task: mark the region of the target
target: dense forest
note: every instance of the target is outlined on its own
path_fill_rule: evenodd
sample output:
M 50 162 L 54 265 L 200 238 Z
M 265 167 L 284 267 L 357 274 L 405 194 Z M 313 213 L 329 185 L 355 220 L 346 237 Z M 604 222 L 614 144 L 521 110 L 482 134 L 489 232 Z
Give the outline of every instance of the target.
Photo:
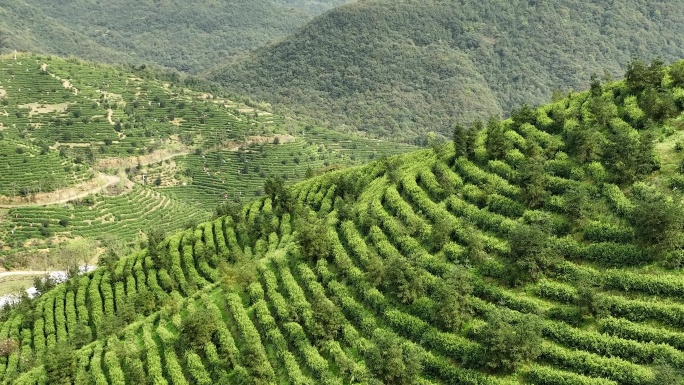
M 258 0 L 203 1 L 154 0 L 135 1 L 125 0 L 95 1 L 81 0 L 75 1 L 1 0 L 0 5 L 0 30 L 9 35 L 5 45 L 8 49 L 77 57 L 101 62 L 156 65 L 194 73 L 211 68 L 240 53 L 250 50 L 286 36 L 318 14 L 347 0 Z
M 116 384 L 501 384 L 541 384 L 642 385 L 682 383 L 684 355 L 683 284 L 681 277 L 684 260 L 684 212 L 682 207 L 684 132 L 684 60 L 668 68 L 658 61 L 629 61 L 624 82 L 592 80 L 590 90 L 572 93 L 540 108 L 516 108 L 509 119 L 454 126 L 452 142 L 430 135 L 430 149 L 380 159 L 364 166 L 326 173 L 287 188 L 278 176 L 264 182 L 265 196 L 240 207 L 230 204 L 219 207 L 213 220 L 168 236 L 153 228 L 148 230 L 144 249 L 128 256 L 104 258 L 99 269 L 56 286 L 44 281 L 39 298 L 24 300 L 0 313 L 0 376 L 6 383 L 27 384 L 107 383 Z
M 431 130 L 446 134 L 454 120 L 463 123 L 493 115 L 506 115 L 525 103 L 535 105 L 549 101 L 554 90 L 565 91 L 588 87 L 591 74 L 617 76 L 624 72 L 624 63 L 635 57 L 649 60 L 658 56 L 669 62 L 684 57 L 684 32 L 679 21 L 684 19 L 684 9 L 678 1 L 578 1 L 570 0 L 540 1 L 409 0 L 405 1 L 371 0 L 340 7 L 319 17 L 290 37 L 219 67 L 210 76 L 236 92 L 270 102 L 279 108 L 314 117 L 343 129 L 364 131 L 376 135 L 423 141 L 422 133 Z

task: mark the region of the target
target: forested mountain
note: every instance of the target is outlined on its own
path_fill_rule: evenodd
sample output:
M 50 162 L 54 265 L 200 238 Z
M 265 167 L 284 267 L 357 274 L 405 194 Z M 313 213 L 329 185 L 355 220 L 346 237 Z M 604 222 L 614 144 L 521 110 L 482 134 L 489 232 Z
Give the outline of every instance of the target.
M 0 313 L 0 379 L 13 384 L 318 384 L 537 384 L 644 385 L 681 383 L 684 358 L 684 280 L 684 211 L 682 207 L 684 131 L 684 60 L 671 68 L 635 61 L 629 63 L 625 82 L 593 82 L 589 91 L 570 94 L 540 108 L 519 108 L 506 120 L 490 119 L 485 126 L 455 126 L 453 141 L 444 143 L 433 137 L 431 148 L 316 177 L 287 188 L 281 178 L 269 178 L 264 185 L 266 196 L 241 207 L 224 205 L 213 220 L 164 238 L 161 232 L 149 229 L 145 249 L 120 259 L 108 258 L 97 270 L 57 286 Z
M 507 113 L 526 102 L 533 105 L 549 101 L 553 90 L 585 89 L 592 74 L 622 74 L 624 63 L 635 57 L 649 60 L 658 56 L 668 61 L 684 57 L 684 9 L 680 1 L 603 1 L 552 0 L 548 1 L 409 0 L 405 1 L 369 0 L 337 8 L 317 18 L 295 34 L 278 43 L 261 49 L 212 71 L 211 77 L 232 90 L 270 102 L 279 107 L 315 117 L 335 125 L 348 125 L 373 134 L 411 139 L 428 130 L 447 132 L 453 120 L 464 122 Z
M 316 15 L 347 0 L 241 0 L 215 1 L 145 0 L 141 1 L 123 0 L 98 1 L 84 0 L 71 1 L 59 0 L 44 1 L 36 0 L 0 0 L 0 30 L 9 35 L 4 49 L 71 56 L 109 63 L 155 64 L 195 73 L 215 66 L 233 56 L 266 44 L 289 34 Z

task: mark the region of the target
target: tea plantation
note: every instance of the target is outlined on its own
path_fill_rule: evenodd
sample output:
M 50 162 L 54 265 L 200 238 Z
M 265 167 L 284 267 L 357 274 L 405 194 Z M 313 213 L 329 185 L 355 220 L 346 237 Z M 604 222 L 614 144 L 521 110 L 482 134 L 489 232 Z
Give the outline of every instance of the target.
M 7 208 L 0 210 L 0 257 L 5 268 L 27 267 L 27 255 L 52 249 L 66 238 L 82 237 L 99 240 L 104 236 L 117 238 L 137 248 L 136 238 L 153 227 L 168 233 L 209 219 L 217 205 L 227 202 L 242 202 L 263 194 L 262 187 L 266 177 L 280 175 L 292 183 L 317 173 L 347 165 L 357 165 L 382 156 L 409 151 L 415 147 L 368 139 L 317 128 L 217 95 L 195 91 L 157 79 L 154 72 L 132 73 L 130 69 L 112 67 L 71 59 L 23 54 L 16 58 L 0 55 L 0 204 Z M 122 182 L 85 199 L 57 200 L 49 194 L 64 196 L 71 189 L 78 190 L 99 172 L 119 177 Z
M 245 204 L 238 210 L 228 205 L 223 216 L 162 239 L 152 233 L 145 249 L 62 284 L 33 300 L 27 299 L 2 313 L 0 328 L 0 377 L 4 383 L 223 384 L 635 384 L 679 383 L 684 369 L 684 301 L 681 186 L 676 172 L 682 159 L 684 62 L 670 67 L 632 62 L 624 82 L 594 83 L 591 91 L 575 93 L 542 108 L 517 110 L 511 119 L 455 129 L 454 142 L 354 168 L 327 173 L 290 187 L 271 177 L 264 186 L 265 197 Z

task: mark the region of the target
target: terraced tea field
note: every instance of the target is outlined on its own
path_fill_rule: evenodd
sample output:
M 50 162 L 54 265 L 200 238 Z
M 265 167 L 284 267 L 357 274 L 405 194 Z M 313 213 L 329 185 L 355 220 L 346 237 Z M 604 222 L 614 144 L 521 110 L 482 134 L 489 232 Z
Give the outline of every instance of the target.
M 265 177 L 279 176 L 290 182 L 305 179 L 307 171 L 316 173 L 323 170 L 362 164 L 380 157 L 409 151 L 415 147 L 390 142 L 370 140 L 341 134 L 326 130 L 312 130 L 304 136 L 292 137 L 292 142 L 277 144 L 270 143 L 254 144 L 231 151 L 219 151 L 202 155 L 191 154 L 174 159 L 182 173 L 178 179 L 170 180 L 170 175 L 164 175 L 164 166 L 146 172 L 148 182 L 159 178 L 162 185 L 172 185 L 159 190 L 173 195 L 181 199 L 211 207 L 227 201 L 242 202 L 262 195 Z
M 311 261 L 294 246 L 293 223 L 289 214 L 275 217 L 270 199 L 250 205 L 239 220 L 247 223 L 262 215 L 272 218 L 273 232 L 256 241 L 227 217 L 171 237 L 159 250 L 169 258 L 157 265 L 145 251 L 124 259 L 112 271 L 100 270 L 42 296 L 34 305 L 33 322 L 28 328 L 17 311 L 0 328 L 2 338 L 16 338 L 21 348 L 2 360 L 4 379 L 17 378 L 17 383 L 46 383 L 45 366 L 34 364 L 77 334 L 98 339 L 73 353 L 76 380 L 132 384 L 136 378 L 156 378 L 159 383 L 213 383 L 242 377 L 284 383 L 343 383 L 384 378 L 371 357 L 390 341 L 418 366 L 409 383 L 517 383 L 521 378 L 532 383 L 616 383 L 647 384 L 654 378 L 653 360 L 660 356 L 673 365 L 680 361 L 679 326 L 675 321 L 677 294 L 684 289 L 675 275 L 635 272 L 625 275 L 601 267 L 582 254 L 562 264 L 562 273 L 513 290 L 500 283 L 500 254 L 509 248 L 502 236 L 507 229 L 527 225 L 491 211 L 469 198 L 476 187 L 470 183 L 487 178 L 482 187 L 513 194 L 517 188 L 484 169 L 463 161 L 451 169 L 424 151 L 404 160 L 413 166 L 402 168 L 400 184 L 389 183 L 387 176 L 374 179 L 360 196 L 358 220 L 339 220 L 333 208 L 341 173 L 296 186 L 294 192 L 312 208 L 327 216 L 331 256 Z M 477 336 L 495 314 L 502 314 L 512 322 L 536 320 L 543 326 L 540 359 L 503 378 L 477 370 L 487 351 Z M 457 239 L 467 236 L 481 240 L 489 256 L 471 268 L 481 274 L 467 298 L 474 316 L 460 332 L 442 328 L 431 316 L 438 306 L 432 296 L 459 262 L 458 251 L 470 247 Z M 608 304 L 607 314 L 594 321 L 586 318 L 576 325 L 559 316 L 577 308 L 577 281 L 587 276 L 599 287 L 596 295 Z M 402 300 L 391 283 L 376 283 L 369 274 L 374 263 L 389 269 L 398 263 L 420 278 L 424 286 L 410 301 Z M 235 261 L 238 255 L 257 265 L 256 277 L 243 292 L 219 283 L 219 263 Z M 436 253 L 431 244 L 409 234 L 427 233 L 437 217 L 444 217 L 457 238 Z M 207 340 L 187 345 L 190 319 L 210 320 L 212 327 Z M 131 323 L 114 334 L 106 335 L 115 319 Z M 365 236 L 363 228 L 367 216 L 378 218 Z M 173 299 L 173 306 L 150 313 L 153 306 Z M 435 170 L 448 175 L 449 182 L 436 183 Z M 455 192 L 438 200 L 440 189 Z M 669 322 L 668 332 L 656 322 Z
M 166 231 L 174 231 L 188 224 L 207 219 L 218 205 L 228 201 L 244 201 L 261 194 L 266 177 L 277 175 L 285 177 L 290 184 L 322 169 L 359 164 L 384 155 L 409 151 L 415 147 L 366 139 L 311 127 L 220 96 L 193 91 L 178 84 L 165 83 L 154 78 L 142 78 L 124 69 L 47 56 L 19 55 L 17 61 L 3 55 L 0 65 L 0 205 L 21 207 L 0 210 L 0 255 L 6 268 L 19 267 L 27 254 L 49 251 L 65 239 L 76 237 L 98 239 L 107 234 L 135 246 L 137 236 L 154 226 Z M 99 179 L 122 181 L 94 198 L 81 197 L 83 191 L 99 192 Z M 137 185 L 132 192 L 118 197 L 132 183 Z M 88 203 L 63 203 L 70 200 Z
M 378 161 L 365 166 L 327 173 L 287 188 L 280 187 L 243 206 L 241 211 L 175 234 L 111 265 L 78 278 L 5 312 L 0 323 L 0 341 L 9 341 L 9 355 L 0 357 L 0 378 L 10 384 L 48 384 L 62 377 L 78 383 L 210 384 L 214 383 L 287 384 L 621 384 L 644 385 L 680 379 L 684 356 L 684 284 L 681 267 L 674 264 L 680 245 L 647 244 L 640 221 L 666 207 L 679 214 L 682 197 L 661 182 L 676 176 L 652 173 L 619 187 L 620 171 L 605 156 L 591 162 L 581 162 L 561 136 L 543 130 L 561 122 L 593 117 L 587 108 L 597 100 L 586 91 L 550 106 L 530 111 L 524 123 L 514 119 L 494 124 L 463 141 Z M 668 141 L 682 134 L 658 131 L 681 120 L 681 104 L 675 113 L 650 127 Z M 626 115 L 615 116 L 611 124 L 639 136 Z M 681 236 L 681 222 L 662 231 Z M 619 90 L 625 83 L 604 85 L 606 91 Z M 675 247 L 663 255 L 663 247 Z

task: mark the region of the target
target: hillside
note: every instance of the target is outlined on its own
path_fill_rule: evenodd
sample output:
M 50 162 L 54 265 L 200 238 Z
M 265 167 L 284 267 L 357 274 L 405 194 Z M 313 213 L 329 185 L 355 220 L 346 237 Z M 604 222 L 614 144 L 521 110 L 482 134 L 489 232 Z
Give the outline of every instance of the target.
M 288 35 L 318 14 L 346 0 L 304 0 L 284 1 L 266 0 L 196 1 L 190 2 L 173 0 L 155 1 L 149 0 L 141 1 L 119 0 L 102 2 L 85 0 L 67 1 L 3 0 L 0 4 L 0 31 L 8 36 L 4 46 L 0 45 L 0 50 L 7 49 L 82 58 L 106 63 L 154 64 L 194 73 L 208 69 L 237 54 L 248 51 Z
M 220 95 L 194 91 L 182 85 L 157 80 L 153 71 L 131 73 L 124 69 L 74 60 L 34 55 L 19 55 L 18 59 L 0 55 L 0 238 L 0 260 L 4 268 L 65 269 L 65 261 L 60 261 L 62 243 L 81 237 L 110 250 L 112 242 L 137 246 L 139 237 L 153 226 L 159 230 L 171 232 L 209 219 L 217 206 L 226 202 L 242 202 L 264 194 L 262 186 L 268 177 L 279 175 L 289 184 L 320 172 L 344 166 L 361 164 L 384 155 L 405 152 L 414 147 L 353 136 L 311 126 Z M 130 248 L 118 248 L 117 254 L 128 255 Z M 81 254 L 92 254 L 92 250 L 86 247 Z
M 68 382 L 185 384 L 240 383 L 349 384 L 629 384 L 680 383 L 684 356 L 682 229 L 681 162 L 684 137 L 684 61 L 670 68 L 630 61 L 625 82 L 593 83 L 591 89 L 534 110 L 528 108 L 505 121 L 491 120 L 484 129 L 457 127 L 453 142 L 363 166 L 334 172 L 286 188 L 273 178 L 267 184 L 267 196 L 219 218 L 165 238 L 150 236 L 147 248 L 70 281 L 2 313 L 0 375 L 6 383 L 37 384 Z
M 317 18 L 290 37 L 213 69 L 209 76 L 235 92 L 269 102 L 278 108 L 317 118 L 341 129 L 359 129 L 375 135 L 421 142 L 427 129 L 448 134 L 454 121 L 464 123 L 508 113 L 526 103 L 536 105 L 549 102 L 553 90 L 585 89 L 592 75 L 608 73 L 616 76 L 624 72 L 623 64 L 635 56 L 647 60 L 660 56 L 667 62 L 684 57 L 684 43 L 680 20 L 684 19 L 684 10 L 677 1 L 624 1 L 616 2 L 563 0 L 547 1 L 497 1 L 411 0 L 405 1 L 372 0 L 339 7 Z

